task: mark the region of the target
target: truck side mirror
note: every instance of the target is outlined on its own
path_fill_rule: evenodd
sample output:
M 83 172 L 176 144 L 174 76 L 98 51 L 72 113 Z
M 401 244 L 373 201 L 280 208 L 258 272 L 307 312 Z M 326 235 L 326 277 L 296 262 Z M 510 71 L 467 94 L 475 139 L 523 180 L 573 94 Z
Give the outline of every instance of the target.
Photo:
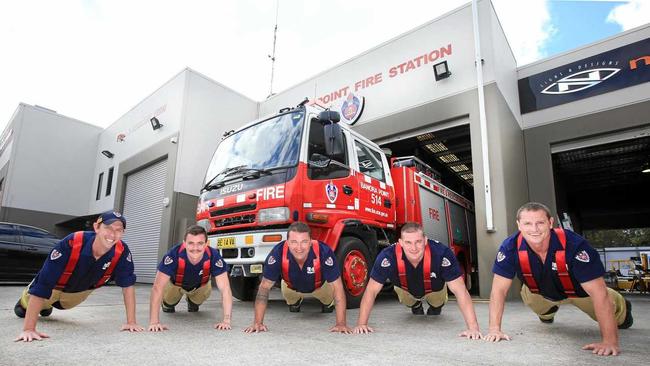
M 318 118 L 319 121 L 324 124 L 329 123 L 327 122 L 334 124 L 339 122 L 340 120 L 340 113 L 336 111 L 328 110 L 319 113 Z
M 343 137 L 342 128 L 337 124 L 340 120 L 340 113 L 336 111 L 328 110 L 318 113 L 318 119 L 322 125 L 323 123 L 325 144 L 325 151 L 328 157 L 332 159 L 335 159 L 343 157 L 345 150 L 343 144 Z
M 336 123 L 332 123 L 324 126 L 325 149 L 326 155 L 332 159 L 339 160 L 339 158 L 343 156 L 345 152 L 343 145 L 343 137 L 342 128 Z

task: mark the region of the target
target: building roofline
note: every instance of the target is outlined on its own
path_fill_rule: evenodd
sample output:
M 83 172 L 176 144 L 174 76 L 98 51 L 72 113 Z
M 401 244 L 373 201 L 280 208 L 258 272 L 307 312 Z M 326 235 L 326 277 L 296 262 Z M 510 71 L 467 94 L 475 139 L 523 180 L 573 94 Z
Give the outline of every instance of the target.
M 602 39 L 594 41 L 590 43 L 580 46 L 576 48 L 564 51 L 558 54 L 523 65 L 517 67 L 517 73 L 528 68 L 534 67 L 544 63 L 582 51 L 595 46 L 616 40 L 618 38 L 622 38 L 634 33 L 643 31 L 646 27 L 650 29 L 650 23 L 649 23 L 618 33 Z M 579 57 L 584 58 L 584 55 Z

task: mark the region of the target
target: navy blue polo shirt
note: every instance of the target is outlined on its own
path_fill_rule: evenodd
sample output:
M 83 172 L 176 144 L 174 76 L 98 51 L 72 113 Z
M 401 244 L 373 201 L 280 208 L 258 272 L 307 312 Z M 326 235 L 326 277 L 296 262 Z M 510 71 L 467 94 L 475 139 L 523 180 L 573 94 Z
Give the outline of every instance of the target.
M 431 272 L 430 274 L 432 291 L 440 291 L 446 283 L 454 280 L 462 275 L 457 259 L 450 248 L 434 240 L 428 240 L 428 244 L 431 251 Z M 382 250 L 377 257 L 372 269 L 370 277 L 382 285 L 388 278 L 393 285 L 401 288 L 395 251 L 396 243 Z M 424 287 L 423 258 L 415 268 L 403 253 L 402 257 L 405 264 L 405 269 L 407 280 L 408 292 L 416 298 L 422 298 L 425 294 Z
M 309 252 L 302 270 L 289 250 L 287 250 L 287 255 L 289 259 L 289 278 L 294 290 L 301 293 L 310 293 L 316 290 L 315 285 L 315 278 L 313 262 L 315 258 L 315 254 L 310 244 Z M 332 282 L 336 280 L 340 277 L 340 273 L 335 256 L 331 248 L 324 243 L 319 241 L 321 276 L 321 282 Z M 282 256 L 284 240 L 273 247 L 266 259 L 263 269 L 263 277 L 274 282 L 279 281 L 282 277 Z
M 604 276 L 604 268 L 598 253 L 583 237 L 569 230 L 564 230 L 566 234 L 566 260 L 570 277 L 578 297 L 584 297 L 588 296 L 580 284 Z M 550 300 L 559 301 L 567 298 L 557 274 L 557 266 L 555 262 L 555 251 L 561 250 L 562 246 L 555 232 L 551 229 L 551 238 L 548 252 L 544 262 L 529 248 L 524 238 L 521 246 L 527 250 L 532 274 L 536 281 L 541 295 Z M 512 280 L 515 275 L 524 283 L 517 251 L 517 232 L 503 241 L 499 249 L 493 267 L 493 273 Z
M 94 288 L 103 275 L 110 264 L 115 252 L 115 246 L 96 261 L 92 253 L 92 244 L 96 236 L 95 232 L 84 232 L 82 246 L 78 262 L 63 291 L 67 293 L 81 292 Z M 49 298 L 65 268 L 71 253 L 72 248 L 70 244 L 74 234 L 70 234 L 60 241 L 50 253 L 47 259 L 28 290 L 29 294 L 44 298 Z M 109 280 L 114 280 L 117 285 L 124 288 L 132 286 L 136 280 L 131 252 L 123 241 L 124 250 Z
M 201 260 L 196 264 L 192 264 L 187 257 L 187 251 L 183 250 L 179 256 L 185 260 L 185 271 L 182 285 L 175 283 L 178 265 L 179 251 L 180 243 L 169 250 L 158 265 L 158 270 L 170 276 L 170 279 L 172 283 L 189 291 L 197 288 L 201 286 L 201 280 L 203 272 L 204 261 L 208 260 L 208 255 L 204 252 Z M 216 248 L 209 247 L 211 252 L 210 265 L 210 269 L 211 275 L 215 277 L 227 271 L 228 267 Z

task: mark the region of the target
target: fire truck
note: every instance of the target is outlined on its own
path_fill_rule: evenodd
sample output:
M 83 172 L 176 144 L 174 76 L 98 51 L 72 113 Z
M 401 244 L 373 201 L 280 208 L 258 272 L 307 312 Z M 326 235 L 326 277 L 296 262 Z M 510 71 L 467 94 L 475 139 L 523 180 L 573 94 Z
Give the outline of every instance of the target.
M 473 253 L 475 235 L 473 203 L 432 178 L 431 169 L 423 162 L 414 157 L 395 158 L 389 159 L 379 146 L 342 123 L 338 112 L 303 103 L 294 108 L 284 108 L 276 115 L 253 122 L 237 130 L 226 133 L 216 149 L 208 169 L 197 207 L 196 222 L 208 228 L 210 243 L 218 249 L 230 267 L 230 278 L 233 295 L 240 300 L 253 300 L 266 258 L 272 247 L 286 238 L 287 227 L 293 222 L 302 221 L 310 226 L 313 238 L 327 243 L 335 252 L 341 272 L 349 308 L 358 308 L 375 258 L 383 248 L 398 240 L 400 227 L 409 220 L 422 223 L 427 236 L 449 246 L 457 256 L 467 285 L 471 287 L 469 274 L 476 271 Z

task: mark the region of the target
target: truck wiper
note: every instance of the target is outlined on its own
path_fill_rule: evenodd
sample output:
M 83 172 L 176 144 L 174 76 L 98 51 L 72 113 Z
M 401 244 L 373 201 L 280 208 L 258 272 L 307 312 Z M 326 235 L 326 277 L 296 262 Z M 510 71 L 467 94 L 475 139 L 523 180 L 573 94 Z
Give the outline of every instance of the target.
M 224 184 L 220 182 L 214 185 L 211 183 L 215 181 L 217 177 L 224 175 L 225 176 L 229 175 L 246 167 L 246 165 L 240 165 L 233 167 L 227 168 L 223 170 L 217 174 L 207 182 L 201 190 L 202 192 L 205 191 L 210 191 L 210 190 L 222 187 Z
M 240 173 L 244 173 L 242 179 L 249 180 L 256 179 L 263 175 L 273 175 L 272 171 L 289 168 L 294 166 L 280 166 L 266 169 L 252 168 L 245 165 L 241 165 L 234 167 L 225 169 L 221 172 L 216 175 L 203 187 L 201 191 L 208 191 L 219 188 L 223 187 L 225 184 L 225 179 L 221 181 L 214 184 L 212 183 L 218 176 L 230 177 L 229 181 L 237 177 L 234 176 Z
M 246 180 L 251 179 L 256 179 L 260 177 L 262 175 L 271 175 L 271 169 L 268 170 L 266 169 L 248 168 L 244 168 L 237 172 L 246 172 L 246 175 L 242 178 Z

